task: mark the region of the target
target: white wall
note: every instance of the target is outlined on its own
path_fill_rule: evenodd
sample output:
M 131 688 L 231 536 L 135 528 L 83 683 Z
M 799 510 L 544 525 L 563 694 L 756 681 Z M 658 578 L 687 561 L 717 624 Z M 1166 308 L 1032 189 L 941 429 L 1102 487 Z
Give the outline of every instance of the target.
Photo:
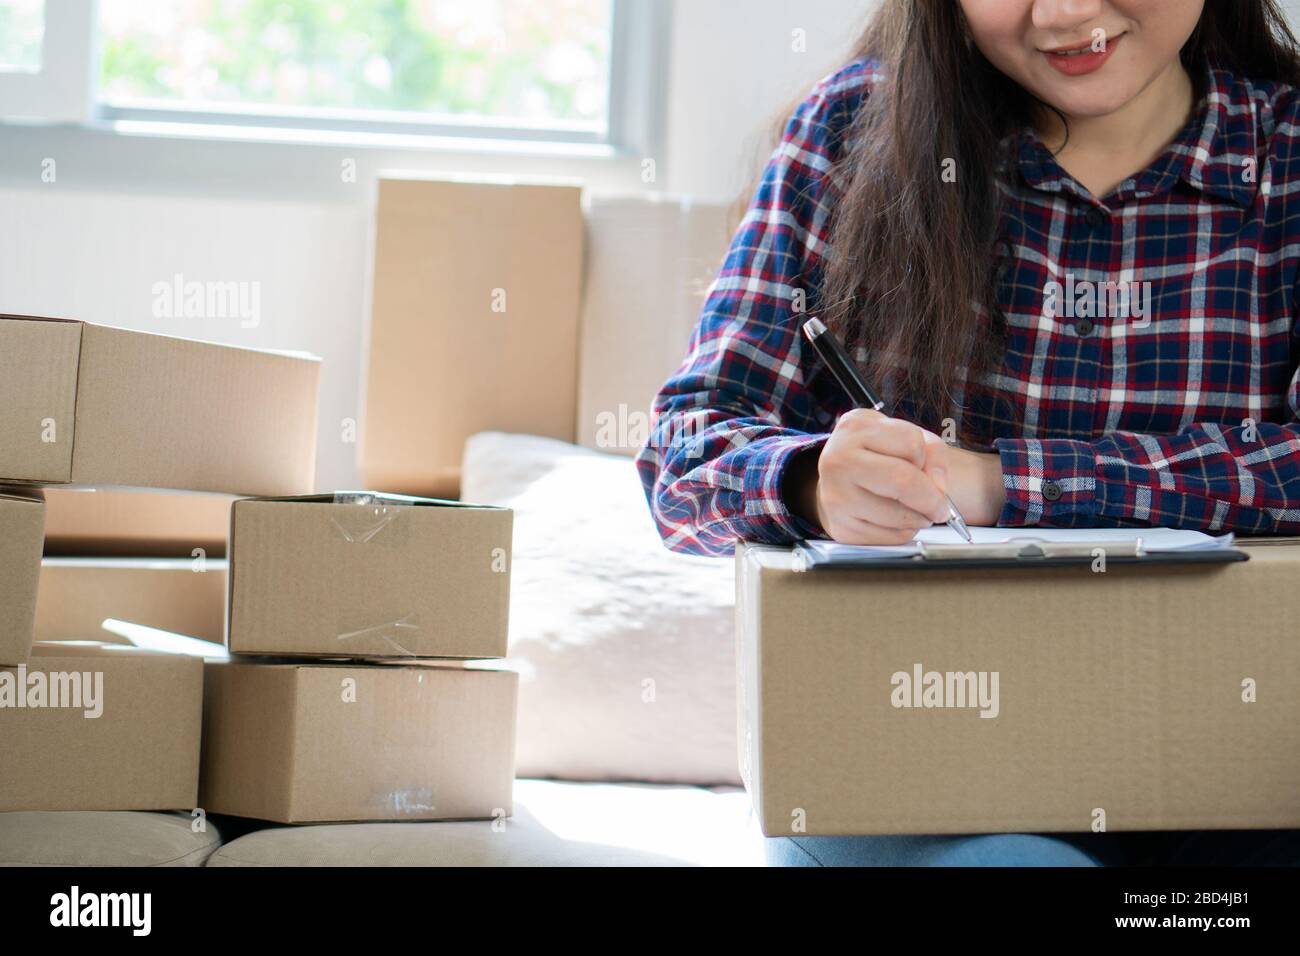
M 131 139 L 64 129 L 0 129 L 0 311 L 63 316 L 242 345 L 314 351 L 324 358 L 318 485 L 323 489 L 355 487 L 354 446 L 341 442 L 339 422 L 357 415 L 374 174 L 378 169 L 413 165 L 449 172 L 479 171 L 581 176 L 598 190 L 643 190 L 636 157 L 621 161 L 553 158 L 525 163 L 508 156 L 356 154 L 361 177 L 356 185 L 340 185 L 339 162 L 349 151 Z M 658 188 L 710 200 L 731 200 L 764 157 L 774 115 L 835 66 L 861 25 L 871 0 L 642 0 L 673 3 L 672 43 L 666 77 L 667 103 Z M 180 273 L 188 280 L 259 283 L 262 317 L 259 327 L 245 330 L 237 319 L 205 320 L 159 319 L 152 314 L 153 285 Z M 42 161 L 56 159 L 57 181 L 41 182 Z M 807 52 L 794 53 L 791 32 L 806 30 Z
M 255 201 L 112 193 L 44 188 L 0 188 L 0 312 L 68 317 L 249 347 L 309 351 L 323 357 L 318 475 L 322 488 L 354 487 L 353 446 L 342 444 L 338 424 L 343 417 L 356 418 L 368 215 L 364 204 Z M 239 318 L 197 319 L 154 317 L 154 286 L 181 274 L 186 280 L 258 283 L 260 322 L 250 329 Z
M 667 190 L 716 201 L 732 201 L 770 154 L 775 127 L 812 85 L 846 60 L 877 1 L 873 0 L 683 0 L 677 3 L 673 26 L 667 149 Z M 794 30 L 803 30 L 804 53 L 794 50 Z
M 1300 0 L 1281 0 L 1281 6 L 1291 22 L 1294 31 L 1300 23 Z

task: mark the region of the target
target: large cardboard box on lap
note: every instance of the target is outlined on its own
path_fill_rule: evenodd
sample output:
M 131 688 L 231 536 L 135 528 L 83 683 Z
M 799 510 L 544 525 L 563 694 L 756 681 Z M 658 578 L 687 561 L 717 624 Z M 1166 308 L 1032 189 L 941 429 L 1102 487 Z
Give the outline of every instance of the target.
M 314 484 L 319 361 L 311 357 L 253 350 L 59 319 L 0 315 L 0 481 L 164 488 L 242 494 L 295 494 L 311 492 Z
M 1148 566 L 1112 564 L 1101 574 L 1086 566 L 1026 569 L 794 570 L 789 550 L 743 545 L 737 551 L 738 649 L 741 771 L 768 836 L 1300 828 L 1300 590 L 1300 540 L 1283 543 L 1247 544 L 1250 561 L 1219 565 Z
M 37 643 L 25 665 L 0 668 L 0 811 L 31 810 L 156 810 L 193 809 L 197 804 L 203 662 L 195 657 L 155 653 L 128 646 L 87 643 Z
M 362 492 L 278 499 L 242 499 L 234 504 L 231 517 L 228 645 L 232 653 L 343 658 L 498 658 L 506 655 L 510 573 L 512 513 L 509 509 Z
M 511 813 L 518 675 L 510 671 L 477 669 L 454 665 L 351 665 L 224 662 L 206 664 L 201 804 L 207 811 L 288 823 L 343 821 L 503 818 Z
M 37 495 L 27 496 L 14 491 L 0 490 L 0 665 L 22 663 L 27 659 L 33 640 L 33 627 L 37 598 L 44 510 L 44 504 Z

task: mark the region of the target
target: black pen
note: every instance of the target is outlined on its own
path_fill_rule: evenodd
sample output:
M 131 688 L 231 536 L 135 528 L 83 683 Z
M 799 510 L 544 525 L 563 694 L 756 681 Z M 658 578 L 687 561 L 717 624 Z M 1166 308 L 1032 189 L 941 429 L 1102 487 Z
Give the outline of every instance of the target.
M 842 344 L 820 319 L 812 317 L 802 327 L 803 333 L 848 396 L 857 406 L 880 411 L 884 403 L 876 397 L 864 380 Z M 949 497 L 945 496 L 947 501 L 949 514 L 947 525 L 969 543 L 973 543 L 973 538 L 965 521 Z

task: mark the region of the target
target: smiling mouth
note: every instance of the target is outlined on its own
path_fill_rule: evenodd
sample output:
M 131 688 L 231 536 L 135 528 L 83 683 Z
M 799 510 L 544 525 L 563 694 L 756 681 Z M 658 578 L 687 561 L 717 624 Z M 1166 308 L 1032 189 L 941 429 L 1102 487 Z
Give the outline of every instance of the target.
M 1040 51 L 1054 70 L 1066 77 L 1079 78 L 1094 74 L 1101 70 L 1109 60 L 1125 34 L 1121 33 L 1114 36 L 1106 36 L 1101 50 L 1094 49 L 1095 40 L 1089 42 Z
M 1094 40 L 1089 40 L 1077 45 L 1039 51 L 1049 55 L 1063 57 L 1074 57 L 1099 52 L 1093 49 Z M 1103 50 L 1126 34 L 1120 33 L 1113 36 L 1107 35 L 1104 41 Z

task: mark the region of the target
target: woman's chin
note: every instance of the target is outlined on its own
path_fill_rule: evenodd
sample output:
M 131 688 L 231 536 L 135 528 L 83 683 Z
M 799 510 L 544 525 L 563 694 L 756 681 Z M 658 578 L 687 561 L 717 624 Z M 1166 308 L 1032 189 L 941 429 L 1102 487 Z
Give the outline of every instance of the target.
M 1037 93 L 1039 99 L 1069 118 L 1082 119 L 1092 119 L 1104 117 L 1120 111 L 1136 97 L 1136 91 L 1100 80 L 1096 83 L 1067 86 L 1063 88 L 1059 81 L 1048 86 Z

